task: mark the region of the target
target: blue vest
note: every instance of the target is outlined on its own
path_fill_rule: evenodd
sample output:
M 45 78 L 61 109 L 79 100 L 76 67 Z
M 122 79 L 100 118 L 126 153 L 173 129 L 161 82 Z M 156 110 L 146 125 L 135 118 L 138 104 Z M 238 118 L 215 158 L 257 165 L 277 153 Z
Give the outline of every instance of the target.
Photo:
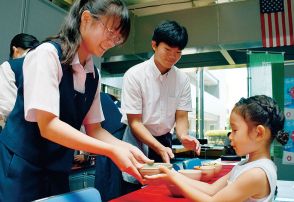
M 123 129 L 127 126 L 121 122 L 122 115 L 118 107 L 113 101 L 107 93 L 101 92 L 100 95 L 100 99 L 103 112 L 105 120 L 102 123 L 101 121 L 101 126 L 106 130 L 113 135 L 119 130 Z M 115 137 L 121 140 L 123 138 L 121 137 Z
M 16 102 L 14 108 L 9 116 L 5 127 L 1 133 L 0 140 L 4 145 L 17 155 L 41 168 L 61 172 L 69 172 L 72 165 L 74 150 L 65 147 L 50 141 L 42 137 L 36 122 L 29 122 L 24 119 L 24 109 L 23 86 L 23 74 L 22 72 L 23 58 L 10 61 L 9 62 L 15 74 L 16 84 L 18 86 L 18 90 Z M 95 67 L 95 79 L 92 73 L 88 73 L 87 76 L 85 86 L 85 93 L 83 94 L 74 90 L 74 86 L 72 68 L 68 65 L 62 65 L 63 76 L 59 85 L 60 97 L 60 114 L 59 118 L 79 131 L 83 121 L 83 120 L 91 106 L 98 86 L 99 75 L 97 70 Z M 55 42 L 51 42 L 58 51 L 59 58 L 61 58 L 62 53 L 60 45 Z

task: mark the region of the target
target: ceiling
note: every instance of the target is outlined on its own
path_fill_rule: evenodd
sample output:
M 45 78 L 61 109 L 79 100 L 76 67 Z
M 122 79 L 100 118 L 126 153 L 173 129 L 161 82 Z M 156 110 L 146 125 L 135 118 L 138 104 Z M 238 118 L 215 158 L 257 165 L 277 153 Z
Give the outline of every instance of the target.
M 167 12 L 176 11 L 190 8 L 207 6 L 217 4 L 215 3 L 219 3 L 230 2 L 234 0 L 159 0 L 161 1 L 155 0 L 125 0 L 126 4 L 127 4 L 130 11 L 136 15 L 139 16 L 151 15 L 156 14 Z
M 194 7 L 199 7 L 213 5 L 213 4 L 229 2 L 237 1 L 239 0 L 159 0 L 124 0 L 130 11 L 136 15 L 140 16 L 145 15 L 159 14 L 160 13 L 167 12 Z M 66 10 L 68 10 L 75 0 L 49 0 Z
M 286 47 L 270 48 L 252 48 L 248 49 L 226 50 L 225 49 L 217 50 L 212 49 L 208 51 L 192 54 L 184 51 L 181 60 L 177 63 L 177 67 L 181 68 L 198 67 L 207 67 L 211 66 L 216 67 L 225 65 L 229 68 L 233 68 L 241 64 L 247 64 L 247 55 L 248 51 L 253 51 L 262 52 L 266 51 L 271 52 L 284 52 L 285 61 L 294 61 L 294 50 L 292 46 Z M 181 10 L 189 8 L 209 6 L 217 4 L 234 2 L 239 1 L 245 1 L 243 0 L 159 0 L 125 0 L 126 3 L 130 11 L 137 16 L 142 16 L 153 15 L 168 12 Z M 128 69 L 132 66 L 148 59 L 152 56 L 152 52 L 144 53 L 129 55 L 116 56 L 105 58 L 102 63 L 102 74 L 107 75 L 114 76 L 123 74 Z M 68 9 L 74 0 L 53 0 L 51 1 L 68 10 Z
M 285 61 L 294 61 L 294 51 L 293 47 L 289 46 L 284 47 L 268 48 L 253 48 L 249 49 L 227 50 L 228 57 L 220 51 L 192 54 L 182 55 L 182 59 L 175 65 L 180 68 L 205 67 L 212 67 L 219 68 L 219 66 L 226 66 L 226 68 L 232 68 L 240 66 L 242 64 L 246 64 L 247 60 L 248 52 L 264 52 L 266 51 L 270 53 L 279 53 L 283 52 L 284 54 Z M 126 70 L 135 65 L 141 62 L 150 58 L 152 54 L 148 53 L 149 54 L 141 54 L 134 56 L 135 55 L 129 56 L 125 56 L 123 60 L 105 61 L 107 62 L 102 63 L 102 69 L 104 72 L 104 74 L 118 75 L 123 74 Z

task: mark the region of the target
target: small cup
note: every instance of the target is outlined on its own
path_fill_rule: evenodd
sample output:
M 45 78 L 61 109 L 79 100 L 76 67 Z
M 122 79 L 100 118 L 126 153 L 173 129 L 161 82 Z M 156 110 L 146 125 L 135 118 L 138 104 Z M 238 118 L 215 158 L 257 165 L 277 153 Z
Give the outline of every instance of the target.
M 210 181 L 214 176 L 214 172 L 215 168 L 214 166 L 208 166 L 204 165 L 202 166 L 195 166 L 194 169 L 199 170 L 203 171 L 202 172 L 201 179 L 199 180 L 206 182 Z
M 220 172 L 222 168 L 222 164 L 218 163 L 217 163 L 214 165 L 215 169 L 215 175 L 218 175 Z
M 214 175 L 217 176 L 220 172 L 222 168 L 222 164 L 218 162 L 214 161 L 210 161 L 212 162 L 205 162 L 201 165 L 208 166 L 214 166 L 215 170 L 214 171 Z

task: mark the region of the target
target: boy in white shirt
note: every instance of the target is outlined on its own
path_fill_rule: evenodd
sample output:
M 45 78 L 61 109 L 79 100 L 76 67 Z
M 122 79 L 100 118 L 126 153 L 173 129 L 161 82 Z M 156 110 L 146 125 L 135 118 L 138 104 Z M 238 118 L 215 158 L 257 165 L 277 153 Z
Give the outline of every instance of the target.
M 185 27 L 181 26 L 176 21 L 164 21 L 155 28 L 152 40 L 152 47 L 154 54 L 150 59 L 135 66 L 128 70 L 124 75 L 122 93 L 122 109 L 123 115 L 122 122 L 128 124 L 123 140 L 127 142 L 131 143 L 139 148 L 152 159 L 156 162 L 165 162 L 169 163 L 170 159 L 174 157 L 171 147 L 172 136 L 170 132 L 176 123 L 176 133 L 178 138 L 186 149 L 193 150 L 199 155 L 200 153 L 200 145 L 197 139 L 188 135 L 188 112 L 192 110 L 189 77 L 174 66 L 181 57 L 182 51 L 186 46 L 188 39 L 188 35 Z M 125 181 L 133 183 L 134 181 L 127 176 L 123 176 Z M 135 190 L 141 186 L 139 184 L 129 191 Z

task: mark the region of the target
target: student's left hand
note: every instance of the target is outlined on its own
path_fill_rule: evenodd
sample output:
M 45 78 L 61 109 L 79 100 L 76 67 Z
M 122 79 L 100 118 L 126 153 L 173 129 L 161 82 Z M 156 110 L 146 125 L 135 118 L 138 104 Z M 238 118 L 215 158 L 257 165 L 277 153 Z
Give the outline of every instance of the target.
M 148 163 L 146 164 L 154 163 L 154 160 L 152 160 L 147 157 L 146 156 L 143 152 L 136 147 L 130 144 L 129 145 L 128 147 L 130 151 L 134 156 L 139 163 Z
M 188 135 L 185 135 L 181 137 L 181 142 L 183 146 L 187 149 L 195 151 L 197 155 L 201 155 L 200 154 L 201 147 L 199 141 L 194 137 L 192 137 Z
M 125 172 L 131 175 L 135 178 L 141 183 L 143 183 L 141 174 L 140 174 L 138 169 L 142 167 L 143 165 L 137 161 L 136 157 L 134 155 L 128 147 L 115 146 L 117 147 L 113 147 L 110 151 L 110 155 L 107 157 L 111 158 L 111 159 L 122 172 Z

